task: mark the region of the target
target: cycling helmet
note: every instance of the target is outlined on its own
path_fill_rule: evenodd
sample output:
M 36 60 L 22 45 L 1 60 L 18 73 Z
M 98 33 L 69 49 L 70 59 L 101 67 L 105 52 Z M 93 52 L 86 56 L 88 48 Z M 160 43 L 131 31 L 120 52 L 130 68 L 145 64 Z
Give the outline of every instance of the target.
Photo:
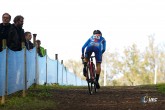
M 99 30 L 95 30 L 94 29 L 93 34 L 101 34 L 102 35 L 101 31 Z

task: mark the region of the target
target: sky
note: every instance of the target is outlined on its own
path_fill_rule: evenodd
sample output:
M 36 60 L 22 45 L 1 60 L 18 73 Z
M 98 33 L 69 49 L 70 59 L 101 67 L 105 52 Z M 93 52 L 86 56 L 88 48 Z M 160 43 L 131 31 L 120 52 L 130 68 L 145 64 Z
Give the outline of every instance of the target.
M 0 13 L 1 15 L 7 11 L 12 17 L 11 23 L 13 23 L 13 20 L 16 15 L 22 15 L 24 18 L 24 25 L 23 27 L 25 31 L 30 31 L 32 34 L 37 33 L 37 39 L 41 39 L 41 44 L 47 51 L 48 55 L 51 59 L 55 59 L 55 54 L 58 54 L 60 60 L 64 60 L 72 59 L 79 60 L 81 56 L 81 49 L 83 45 L 92 34 L 94 30 L 98 29 L 102 32 L 103 36 L 106 40 L 107 44 L 107 48 L 111 51 L 120 51 L 131 44 L 136 43 L 140 49 L 144 49 L 148 42 L 148 36 L 153 35 L 157 44 L 165 43 L 165 38 L 164 40 L 165 32 L 165 0 L 0 0 Z

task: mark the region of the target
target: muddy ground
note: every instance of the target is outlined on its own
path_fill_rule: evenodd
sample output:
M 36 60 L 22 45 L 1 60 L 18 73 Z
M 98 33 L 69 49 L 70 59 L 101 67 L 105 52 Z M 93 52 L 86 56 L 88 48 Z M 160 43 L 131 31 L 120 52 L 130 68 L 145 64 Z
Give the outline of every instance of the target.
M 163 94 L 159 93 L 155 87 L 132 87 L 128 86 L 130 87 L 100 87 L 102 88 L 98 90 L 96 94 L 90 95 L 88 93 L 87 87 L 80 88 L 66 89 L 56 89 L 51 91 L 51 92 L 53 95 L 52 100 L 54 100 L 57 104 L 57 110 L 165 110 L 165 94 Z M 56 108 L 52 109 L 53 110 Z

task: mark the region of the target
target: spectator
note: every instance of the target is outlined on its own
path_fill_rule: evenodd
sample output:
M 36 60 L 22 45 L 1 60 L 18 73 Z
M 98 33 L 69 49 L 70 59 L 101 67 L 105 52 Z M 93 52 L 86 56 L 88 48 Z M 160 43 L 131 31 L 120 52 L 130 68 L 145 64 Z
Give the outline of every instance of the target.
M 32 42 L 30 41 L 32 37 L 31 32 L 25 32 L 24 36 L 25 34 L 25 45 L 27 50 L 29 50 L 33 49 L 34 46 Z
M 0 51 L 2 51 L 2 40 L 5 39 L 7 40 L 9 31 L 11 25 L 10 22 L 11 18 L 10 14 L 6 13 L 5 12 L 2 16 L 2 23 L 0 23 Z
M 15 17 L 13 21 L 14 22 L 11 26 L 10 31 L 9 29 L 9 34 L 8 38 L 7 43 L 8 48 L 14 51 L 18 51 L 22 50 L 22 46 L 21 43 L 25 41 L 24 34 L 24 30 L 22 29 L 24 21 L 24 17 L 20 15 L 19 15 Z
M 45 49 L 44 48 L 39 45 L 41 45 L 41 41 L 40 40 L 36 40 L 35 44 L 36 43 L 37 52 L 40 57 L 42 57 L 46 55 Z

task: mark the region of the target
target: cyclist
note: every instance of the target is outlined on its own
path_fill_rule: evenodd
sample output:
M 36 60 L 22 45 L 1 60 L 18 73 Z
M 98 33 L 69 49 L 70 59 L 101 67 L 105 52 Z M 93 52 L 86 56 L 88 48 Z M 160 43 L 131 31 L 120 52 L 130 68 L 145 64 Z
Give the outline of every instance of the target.
M 106 48 L 106 40 L 105 40 L 103 36 L 102 38 L 102 34 L 100 30 L 95 30 L 94 29 L 93 34 L 86 42 L 83 46 L 82 49 L 82 55 L 81 57 L 84 61 L 83 75 L 86 77 L 87 70 L 86 69 L 87 63 L 90 57 L 93 52 L 95 53 L 96 65 L 96 88 L 99 89 L 100 87 L 99 82 L 98 84 L 101 70 L 102 54 L 105 52 Z M 86 49 L 86 51 L 84 50 Z M 85 51 L 85 54 L 84 52 Z

